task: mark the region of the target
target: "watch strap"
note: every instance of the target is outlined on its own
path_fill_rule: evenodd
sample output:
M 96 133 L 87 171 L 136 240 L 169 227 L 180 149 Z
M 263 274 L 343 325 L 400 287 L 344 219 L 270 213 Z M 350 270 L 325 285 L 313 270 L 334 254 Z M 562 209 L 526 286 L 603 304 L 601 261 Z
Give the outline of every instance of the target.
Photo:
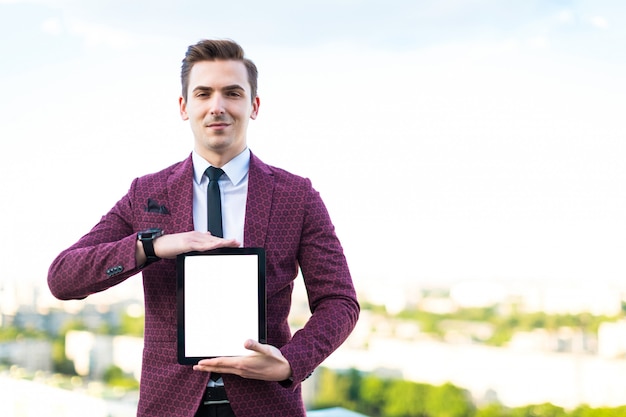
M 138 233 L 138 239 L 141 241 L 144 252 L 147 258 L 146 263 L 143 265 L 146 266 L 161 259 L 156 255 L 153 242 L 157 238 L 163 235 L 163 230 L 156 228 L 145 230 Z
M 147 239 L 143 239 L 141 240 L 143 247 L 145 253 L 148 259 L 149 259 L 153 258 L 155 260 L 161 259 L 155 254 L 154 248 L 153 241 L 154 243 L 154 238 L 151 238 Z

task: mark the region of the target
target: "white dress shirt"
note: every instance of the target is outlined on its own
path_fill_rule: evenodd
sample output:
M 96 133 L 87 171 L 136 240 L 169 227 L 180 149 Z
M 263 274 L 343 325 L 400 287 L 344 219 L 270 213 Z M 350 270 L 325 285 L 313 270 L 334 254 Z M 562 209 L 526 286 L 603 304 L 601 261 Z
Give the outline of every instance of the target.
M 250 159 L 250 150 L 247 148 L 221 168 L 225 174 L 218 179 L 220 190 L 222 213 L 222 222 L 224 238 L 237 240 L 243 247 L 245 213 L 248 185 L 248 175 Z M 204 232 L 208 231 L 207 192 L 209 178 L 203 173 L 211 164 L 193 150 L 192 157 L 194 171 L 193 186 L 193 214 L 194 230 Z

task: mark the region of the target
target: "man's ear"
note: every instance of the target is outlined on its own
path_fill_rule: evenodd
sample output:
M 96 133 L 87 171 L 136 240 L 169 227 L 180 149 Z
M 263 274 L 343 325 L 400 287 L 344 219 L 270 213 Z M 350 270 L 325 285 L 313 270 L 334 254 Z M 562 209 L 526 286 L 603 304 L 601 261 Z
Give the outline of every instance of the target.
M 251 113 L 250 118 L 254 120 L 257 117 L 260 105 L 260 99 L 257 95 L 253 100 L 252 104 L 253 108 Z
M 186 103 L 185 99 L 181 96 L 179 98 L 179 105 L 180 113 L 182 120 L 187 121 L 185 120 L 189 120 L 189 117 L 186 110 Z

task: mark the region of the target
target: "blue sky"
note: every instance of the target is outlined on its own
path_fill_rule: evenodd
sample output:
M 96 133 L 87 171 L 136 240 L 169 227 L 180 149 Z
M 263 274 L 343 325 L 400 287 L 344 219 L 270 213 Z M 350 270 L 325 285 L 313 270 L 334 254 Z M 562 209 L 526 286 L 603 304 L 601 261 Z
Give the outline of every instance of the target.
M 477 279 L 623 281 L 626 271 L 626 127 L 622 117 L 626 106 L 626 7 L 619 1 L 495 1 L 491 0 L 373 1 L 346 0 L 285 2 L 0 0 L 0 138 L 0 169 L 3 203 L 0 226 L 5 233 L 0 280 L 19 278 L 42 282 L 53 256 L 84 234 L 126 191 L 133 177 L 160 169 L 187 156 L 192 146 L 191 132 L 178 116 L 179 65 L 187 45 L 207 37 L 231 38 L 241 43 L 260 69 L 261 113 L 248 134 L 250 148 L 267 162 L 311 178 L 329 207 L 358 285 L 370 282 L 445 282 Z M 373 194 L 382 196 L 383 204 L 372 203 Z

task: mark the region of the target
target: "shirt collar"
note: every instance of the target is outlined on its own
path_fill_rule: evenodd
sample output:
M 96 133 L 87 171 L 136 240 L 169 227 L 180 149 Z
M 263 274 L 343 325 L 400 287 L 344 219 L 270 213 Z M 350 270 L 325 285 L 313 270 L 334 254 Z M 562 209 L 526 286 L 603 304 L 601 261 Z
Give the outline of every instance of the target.
M 248 173 L 250 160 L 250 151 L 247 146 L 243 151 L 222 167 L 221 167 L 230 181 L 235 185 L 236 185 L 242 181 Z M 194 180 L 198 185 L 203 181 L 205 171 L 211 164 L 202 157 L 194 150 L 192 153 L 192 159 L 194 171 Z

